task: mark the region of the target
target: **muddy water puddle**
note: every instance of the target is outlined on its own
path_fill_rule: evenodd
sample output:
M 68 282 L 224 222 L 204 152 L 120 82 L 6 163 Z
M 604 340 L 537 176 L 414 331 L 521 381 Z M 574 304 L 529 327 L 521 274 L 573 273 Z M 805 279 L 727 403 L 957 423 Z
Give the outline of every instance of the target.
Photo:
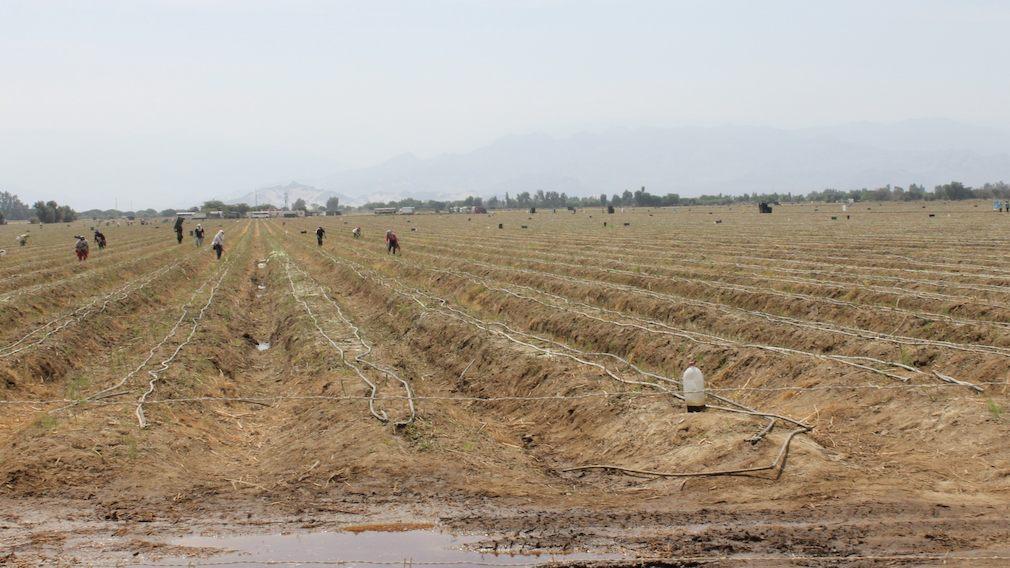
M 403 566 L 450 562 L 461 568 L 494 565 L 535 565 L 565 560 L 606 560 L 621 559 L 621 555 L 604 555 L 587 553 L 522 555 L 492 554 L 468 549 L 476 546 L 481 540 L 481 536 L 458 536 L 433 530 L 408 530 L 392 532 L 331 532 L 226 536 L 189 536 L 171 540 L 172 545 L 201 549 L 201 556 L 165 558 L 145 565 L 153 566 L 176 565 L 189 565 L 198 566 L 202 563 L 225 563 L 229 566 L 261 566 L 265 563 L 276 562 L 290 566 L 326 562 L 330 563 L 339 562 L 344 566 L 385 564 Z

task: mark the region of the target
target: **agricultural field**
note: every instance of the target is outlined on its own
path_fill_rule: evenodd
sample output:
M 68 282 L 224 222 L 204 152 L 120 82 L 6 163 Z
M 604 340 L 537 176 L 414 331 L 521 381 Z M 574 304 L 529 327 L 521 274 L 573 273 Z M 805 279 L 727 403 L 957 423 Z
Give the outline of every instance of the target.
M 376 550 L 310 558 L 310 549 L 261 551 L 237 545 L 251 535 L 377 533 L 377 548 L 431 530 L 466 536 L 467 563 L 695 566 L 1004 566 L 1010 563 L 1010 255 L 1010 216 L 979 202 L 784 206 L 762 216 L 754 206 L 519 212 L 472 215 L 361 216 L 205 222 L 209 236 L 224 227 L 227 248 L 221 261 L 187 237 L 177 245 L 169 224 L 102 226 L 110 246 L 81 263 L 72 255 L 73 234 L 91 235 L 92 221 L 32 228 L 28 246 L 14 243 L 28 225 L 0 226 L 0 231 L 0 430 L 0 565 L 169 565 L 382 559 Z M 680 393 L 680 375 L 692 361 L 705 373 L 709 408 L 688 414 Z M 382 240 L 386 228 L 398 232 L 402 254 L 388 255 Z M 328 233 L 321 247 L 312 233 L 320 223 Z M 220 548 L 247 550 L 247 556 L 220 556 Z M 437 560 L 419 549 L 411 564 Z

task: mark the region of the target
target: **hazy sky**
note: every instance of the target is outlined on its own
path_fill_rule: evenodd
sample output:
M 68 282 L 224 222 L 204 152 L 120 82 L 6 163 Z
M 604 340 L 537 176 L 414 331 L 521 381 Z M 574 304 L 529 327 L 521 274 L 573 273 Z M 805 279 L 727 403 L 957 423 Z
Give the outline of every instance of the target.
M 405 151 L 423 156 L 470 150 L 504 135 L 538 131 L 559 135 L 614 126 L 698 124 L 749 124 L 788 127 L 937 116 L 984 124 L 1010 124 L 1010 1 L 840 1 L 465 1 L 339 2 L 234 0 L 92 1 L 0 0 L 0 188 L 14 190 L 26 200 L 51 197 L 81 208 L 130 207 L 187 205 L 212 196 L 234 195 L 266 183 L 309 178 L 352 167 L 368 166 Z

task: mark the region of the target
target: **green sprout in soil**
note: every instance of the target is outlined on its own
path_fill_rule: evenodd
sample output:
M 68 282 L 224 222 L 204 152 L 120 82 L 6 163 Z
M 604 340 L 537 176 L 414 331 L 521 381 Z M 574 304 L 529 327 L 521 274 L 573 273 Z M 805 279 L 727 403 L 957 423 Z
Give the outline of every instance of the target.
M 999 421 L 1004 413 L 1004 408 L 993 400 L 991 399 L 987 399 L 987 408 L 994 420 Z

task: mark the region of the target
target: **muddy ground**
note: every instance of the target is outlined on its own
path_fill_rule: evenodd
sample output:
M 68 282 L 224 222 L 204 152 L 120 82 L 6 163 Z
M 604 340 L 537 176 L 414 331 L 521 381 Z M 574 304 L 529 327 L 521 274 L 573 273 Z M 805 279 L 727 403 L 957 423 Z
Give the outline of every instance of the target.
M 933 204 L 928 209 L 898 205 L 825 213 L 826 206 L 783 207 L 764 217 L 747 208 L 555 212 L 214 222 L 227 232 L 223 261 L 188 240 L 178 246 L 165 225 L 109 227 L 110 248 L 81 265 L 63 242 L 88 224 L 37 230 L 30 251 L 13 249 L 0 268 L 0 549 L 0 562 L 16 566 L 208 563 L 220 559 L 210 547 L 179 544 L 184 536 L 423 528 L 477 536 L 466 545 L 495 563 L 576 552 L 604 555 L 596 564 L 873 566 L 880 565 L 1007 565 L 1010 561 L 1010 453 L 1005 415 L 1010 348 L 1010 268 L 1004 268 L 1010 225 L 975 204 Z M 686 413 L 676 379 L 691 360 L 707 373 L 711 409 Z M 400 257 L 386 255 L 382 235 L 395 228 L 403 245 Z M 311 234 L 320 223 L 328 230 L 322 247 Z M 367 560 L 334 553 L 330 560 Z M 419 565 L 426 557 L 405 551 Z

